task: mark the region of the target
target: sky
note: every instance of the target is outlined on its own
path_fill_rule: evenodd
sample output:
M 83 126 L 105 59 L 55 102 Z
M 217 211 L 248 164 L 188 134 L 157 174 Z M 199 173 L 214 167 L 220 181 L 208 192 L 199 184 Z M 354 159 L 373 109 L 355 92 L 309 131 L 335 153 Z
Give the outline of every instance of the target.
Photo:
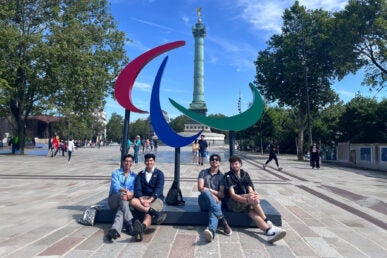
M 168 61 L 160 84 L 160 98 L 161 108 L 168 113 L 169 118 L 174 118 L 182 114 L 169 103 L 169 97 L 187 108 L 193 99 L 194 47 L 194 38 L 192 34 L 192 29 L 198 21 L 197 8 L 201 7 L 201 19 L 206 28 L 206 35 L 204 39 L 204 96 L 208 111 L 207 114 L 223 114 L 227 116 L 238 114 L 238 100 L 241 96 L 241 108 L 243 112 L 252 101 L 252 95 L 248 84 L 254 81 L 256 72 L 254 64 L 259 52 L 267 47 L 266 43 L 273 34 L 280 34 L 283 11 L 295 3 L 291 0 L 136 0 L 110 0 L 112 14 L 120 30 L 126 33 L 128 40 L 125 46 L 128 58 L 132 60 L 147 51 L 160 45 L 180 40 L 186 41 L 186 45 L 166 53 L 154 59 L 142 69 L 135 82 L 132 93 L 133 104 L 140 109 L 149 111 L 151 90 L 158 69 L 164 57 L 168 55 Z M 349 75 L 339 82 L 334 83 L 333 88 L 344 102 L 348 102 L 358 93 L 366 97 L 374 97 L 375 92 L 370 92 L 367 87 L 361 86 L 362 73 Z M 343 10 L 348 1 L 338 0 L 300 0 L 300 4 L 310 9 L 320 8 L 329 11 Z M 108 98 L 105 110 L 108 120 L 114 112 L 124 117 L 125 110 L 113 98 Z M 130 121 L 146 118 L 147 114 L 130 113 Z

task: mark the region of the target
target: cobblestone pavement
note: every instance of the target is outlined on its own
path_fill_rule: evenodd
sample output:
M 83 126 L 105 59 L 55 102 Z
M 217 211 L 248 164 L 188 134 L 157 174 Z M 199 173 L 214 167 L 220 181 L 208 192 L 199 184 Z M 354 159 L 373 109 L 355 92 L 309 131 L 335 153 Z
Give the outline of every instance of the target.
M 106 224 L 98 224 L 94 226 L 84 226 L 77 223 L 77 219 L 85 208 L 107 197 L 111 172 L 119 166 L 119 146 L 96 149 L 80 149 L 74 152 L 70 166 L 65 157 L 59 156 L 53 158 L 45 156 L 27 155 L 22 156 L 4 154 L 5 149 L 0 156 L 0 257 L 194 257 L 387 257 L 387 174 L 382 172 L 357 170 L 323 163 L 319 170 L 312 170 L 306 162 L 297 161 L 295 156 L 278 155 L 283 171 L 274 170 L 272 161 L 266 171 L 262 170 L 262 164 L 268 157 L 253 153 L 239 153 L 244 159 L 243 168 L 249 172 L 259 193 L 282 214 L 283 226 L 287 231 L 286 237 L 272 245 L 268 244 L 262 232 L 256 228 L 234 228 L 231 236 L 216 234 L 215 242 L 207 243 L 202 233 L 205 227 L 171 226 L 152 226 L 142 242 L 136 242 L 130 237 L 123 233 L 121 238 L 113 243 L 106 243 L 103 238 L 110 225 Z M 196 179 L 201 166 L 192 165 L 190 147 L 183 147 L 181 151 L 181 187 L 184 196 L 197 196 Z M 171 185 L 174 173 L 174 148 L 160 146 L 156 156 L 157 165 L 166 175 L 165 195 Z M 228 167 L 226 147 L 211 147 L 210 152 L 220 153 L 223 158 L 222 171 L 226 172 Z M 144 167 L 141 162 L 135 168 L 136 173 Z

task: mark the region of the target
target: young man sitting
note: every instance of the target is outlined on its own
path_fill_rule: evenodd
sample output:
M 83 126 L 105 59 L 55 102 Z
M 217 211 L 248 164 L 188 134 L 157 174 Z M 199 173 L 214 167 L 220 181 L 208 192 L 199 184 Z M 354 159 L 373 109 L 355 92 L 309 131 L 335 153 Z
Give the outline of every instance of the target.
M 236 156 L 232 156 L 229 160 L 231 170 L 225 174 L 226 203 L 228 208 L 234 212 L 247 212 L 250 217 L 256 224 L 256 226 L 266 233 L 268 243 L 273 243 L 285 237 L 286 231 L 273 225 L 266 217 L 262 208 L 260 205 L 260 198 L 259 193 L 255 192 L 253 184 L 248 173 L 241 169 L 242 165 L 242 162 L 240 158 Z

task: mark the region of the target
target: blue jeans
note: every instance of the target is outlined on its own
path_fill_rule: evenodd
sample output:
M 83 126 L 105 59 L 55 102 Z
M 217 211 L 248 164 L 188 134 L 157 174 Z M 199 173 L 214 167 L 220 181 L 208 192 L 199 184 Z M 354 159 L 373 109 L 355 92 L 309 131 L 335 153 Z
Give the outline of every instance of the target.
M 221 201 L 218 202 L 220 203 L 216 203 L 211 193 L 207 188 L 206 190 L 199 195 L 198 200 L 198 201 L 201 211 L 207 211 L 209 212 L 209 216 L 208 229 L 212 229 L 215 233 L 218 225 L 218 219 L 223 216 L 223 214 L 221 208 Z

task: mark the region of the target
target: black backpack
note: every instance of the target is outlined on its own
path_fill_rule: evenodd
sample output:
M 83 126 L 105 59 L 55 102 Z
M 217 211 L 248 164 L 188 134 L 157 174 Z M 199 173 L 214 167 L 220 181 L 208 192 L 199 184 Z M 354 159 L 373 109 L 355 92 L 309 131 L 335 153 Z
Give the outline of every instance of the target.
M 174 181 L 170 189 L 167 194 L 165 201 L 168 205 L 174 206 L 178 206 L 186 204 L 185 203 L 185 201 L 183 199 L 181 191 L 176 181 Z

